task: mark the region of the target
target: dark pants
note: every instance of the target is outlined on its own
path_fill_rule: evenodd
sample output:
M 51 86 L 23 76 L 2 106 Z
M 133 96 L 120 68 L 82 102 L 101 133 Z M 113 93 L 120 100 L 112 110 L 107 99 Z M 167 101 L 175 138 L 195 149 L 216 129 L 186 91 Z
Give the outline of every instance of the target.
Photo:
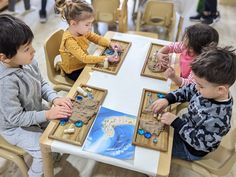
M 84 69 L 80 69 L 78 70 L 71 72 L 73 73 L 67 74 L 66 72 L 66 76 L 71 79 L 71 80 L 76 81 L 79 76 L 83 70 Z
M 41 12 L 46 13 L 46 8 L 47 0 L 41 0 Z
M 202 14 L 205 8 L 204 9 L 205 4 L 205 0 L 200 0 L 198 1 L 197 12 L 200 14 Z
M 8 10 L 11 11 L 15 11 L 15 8 L 16 0 L 9 0 L 8 6 Z M 25 10 L 29 10 L 30 8 L 30 0 L 24 0 L 24 4 Z
M 217 11 L 217 0 L 205 0 L 205 11 L 210 12 L 211 15 L 215 15 Z
M 174 132 L 174 138 L 172 152 L 172 156 L 176 158 L 192 161 L 201 159 L 201 157 L 195 156 L 190 153 L 186 147 L 183 141 L 179 135 L 175 130 Z

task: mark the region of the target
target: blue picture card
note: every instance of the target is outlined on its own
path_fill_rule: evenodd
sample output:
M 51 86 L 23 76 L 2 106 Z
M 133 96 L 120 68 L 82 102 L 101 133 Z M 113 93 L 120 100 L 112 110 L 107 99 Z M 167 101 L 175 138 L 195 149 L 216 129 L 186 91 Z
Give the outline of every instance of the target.
M 84 144 L 83 150 L 115 158 L 128 160 L 129 159 L 133 159 L 135 147 L 132 144 L 132 139 L 135 127 L 136 120 L 135 116 L 120 112 L 103 107 L 101 107 L 95 121 L 87 138 Z

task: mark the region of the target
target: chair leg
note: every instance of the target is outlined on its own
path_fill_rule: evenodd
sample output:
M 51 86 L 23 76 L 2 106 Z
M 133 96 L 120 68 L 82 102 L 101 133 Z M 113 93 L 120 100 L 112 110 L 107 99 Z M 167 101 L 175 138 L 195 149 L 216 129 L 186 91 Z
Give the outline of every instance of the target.
M 15 163 L 19 168 L 21 172 L 23 177 L 28 177 L 28 168 L 25 162 L 23 157 L 19 156 L 14 153 L 7 151 L 3 149 L 0 149 L 0 155 L 1 157 L 9 160 Z

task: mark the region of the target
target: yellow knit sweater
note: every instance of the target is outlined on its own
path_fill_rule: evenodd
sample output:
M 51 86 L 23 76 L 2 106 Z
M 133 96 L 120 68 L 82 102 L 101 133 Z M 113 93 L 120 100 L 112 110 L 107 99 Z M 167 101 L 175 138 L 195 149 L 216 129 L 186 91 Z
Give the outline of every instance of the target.
M 71 34 L 68 30 L 66 30 L 63 35 L 62 40 L 59 51 L 60 51 L 61 56 L 62 60 L 61 66 L 64 71 L 68 74 L 69 74 L 74 71 L 77 70 L 84 68 L 86 64 L 90 63 L 91 64 L 96 63 L 103 62 L 106 57 L 107 56 L 97 56 L 89 55 L 87 51 L 87 50 L 89 46 L 89 41 L 102 46 L 107 47 L 109 46 L 110 42 L 109 40 L 96 34 L 92 32 L 90 32 L 85 35 L 76 37 Z

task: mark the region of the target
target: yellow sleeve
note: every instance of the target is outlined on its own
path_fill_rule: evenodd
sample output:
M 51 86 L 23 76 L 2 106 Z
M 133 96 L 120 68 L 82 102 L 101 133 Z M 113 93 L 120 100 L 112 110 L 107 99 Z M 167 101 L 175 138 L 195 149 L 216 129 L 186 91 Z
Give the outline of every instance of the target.
M 96 34 L 96 33 L 91 32 L 89 33 L 88 33 L 86 37 L 87 37 L 88 40 L 96 44 L 100 45 L 104 47 L 109 47 L 110 41 L 110 40 L 106 38 Z
M 107 56 L 97 56 L 89 55 L 85 52 L 83 50 L 77 43 L 73 38 L 68 38 L 65 42 L 65 47 L 67 50 L 69 52 L 77 59 L 82 62 L 87 64 L 91 64 L 96 63 L 103 62 L 106 57 Z

